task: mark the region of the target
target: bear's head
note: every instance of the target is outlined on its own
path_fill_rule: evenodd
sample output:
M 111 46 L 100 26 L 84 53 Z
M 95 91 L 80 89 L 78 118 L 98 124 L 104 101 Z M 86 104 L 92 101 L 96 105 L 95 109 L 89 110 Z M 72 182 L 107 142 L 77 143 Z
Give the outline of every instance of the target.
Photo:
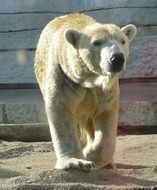
M 120 72 L 125 69 L 126 64 L 126 60 L 128 56 L 129 52 L 129 43 L 133 40 L 136 35 L 137 31 L 136 27 L 134 25 L 130 24 L 122 28 L 119 28 L 118 26 L 111 24 L 102 24 L 96 23 L 91 25 L 90 25 L 80 32 L 76 31 L 77 30 L 70 29 L 65 32 L 65 38 L 72 46 L 78 53 L 79 58 L 87 65 L 88 69 L 93 72 L 100 75 L 111 74 L 116 74 Z

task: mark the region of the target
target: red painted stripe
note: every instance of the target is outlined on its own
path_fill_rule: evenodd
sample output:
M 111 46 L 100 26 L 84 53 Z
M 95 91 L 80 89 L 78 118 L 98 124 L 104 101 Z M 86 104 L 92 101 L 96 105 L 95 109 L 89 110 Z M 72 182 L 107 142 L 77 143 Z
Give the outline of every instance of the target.
M 157 134 L 157 127 L 156 125 L 152 126 L 146 126 L 148 125 L 143 126 L 145 125 L 139 126 L 132 126 L 126 125 L 128 126 L 124 125 L 118 125 L 118 132 L 117 130 L 118 135 L 140 135 L 153 134 Z
M 119 80 L 121 85 L 122 84 L 137 83 L 157 83 L 157 77 L 140 77 L 136 78 L 120 78 Z

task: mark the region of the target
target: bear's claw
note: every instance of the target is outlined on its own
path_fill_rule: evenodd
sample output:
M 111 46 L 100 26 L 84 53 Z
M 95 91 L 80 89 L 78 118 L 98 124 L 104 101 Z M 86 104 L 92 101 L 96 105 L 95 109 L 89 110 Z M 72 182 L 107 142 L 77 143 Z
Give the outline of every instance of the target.
M 56 167 L 54 168 L 59 169 L 78 169 L 86 171 L 89 171 L 95 168 L 95 166 L 94 162 L 81 159 L 74 158 L 70 158 L 68 159 L 61 159 L 58 161 L 57 162 Z

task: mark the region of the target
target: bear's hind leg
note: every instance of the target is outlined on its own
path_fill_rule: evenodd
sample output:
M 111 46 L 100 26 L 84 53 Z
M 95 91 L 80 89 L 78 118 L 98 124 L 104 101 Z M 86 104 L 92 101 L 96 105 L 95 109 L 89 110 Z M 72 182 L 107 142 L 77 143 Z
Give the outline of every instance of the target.
M 115 149 L 115 145 L 117 130 L 117 116 L 118 112 L 117 109 L 111 110 L 112 111 L 107 111 L 103 113 L 94 119 L 93 119 L 95 131 L 94 136 L 94 140 L 92 144 L 87 146 L 83 151 L 84 155 L 86 159 L 95 162 L 96 166 L 96 168 L 101 168 L 108 164 L 112 164 L 114 167 L 113 158 L 113 157 Z

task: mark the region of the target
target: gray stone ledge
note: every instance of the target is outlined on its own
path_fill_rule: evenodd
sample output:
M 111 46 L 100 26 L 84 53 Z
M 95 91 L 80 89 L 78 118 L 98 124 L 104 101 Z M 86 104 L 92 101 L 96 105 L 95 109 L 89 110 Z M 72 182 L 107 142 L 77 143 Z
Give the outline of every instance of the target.
M 51 141 L 51 138 L 48 124 L 42 123 L 29 123 L 25 124 L 0 124 L 0 139 L 14 141 L 32 142 L 37 141 Z
M 0 123 L 12 124 L 25 123 L 47 123 L 47 121 L 44 104 L 43 99 L 39 90 L 35 89 L 35 90 L 31 89 L 29 90 L 5 90 L 0 92 L 0 120 L 1 118 Z M 128 126 L 156 126 L 157 122 L 157 99 L 152 101 L 151 99 L 149 100 L 142 100 L 142 97 L 140 100 L 136 100 L 136 98 L 129 101 L 130 97 L 125 97 L 125 99 L 122 95 L 122 99 L 120 104 L 119 119 L 119 125 Z M 122 88 L 120 93 L 124 93 L 124 89 Z M 137 89 L 136 88 L 135 93 L 136 94 L 137 93 Z M 152 86 L 151 90 L 155 88 L 153 87 Z M 132 86 L 131 89 L 135 89 Z M 148 88 L 145 89 L 148 90 Z M 134 92 L 129 92 L 132 93 Z
M 26 123 L 24 124 L 0 124 L 0 140 L 11 141 L 33 142 L 38 142 L 43 141 L 41 142 L 51 141 L 50 131 L 48 123 Z M 157 134 L 157 126 L 118 126 L 117 136 L 132 135 L 142 135 Z M 7 157 L 7 149 L 5 149 L 5 156 L 3 153 L 3 157 L 0 153 L 0 158 L 3 159 L 6 155 Z M 14 148 L 13 150 L 13 153 L 17 153 L 19 152 L 14 152 Z M 11 153 L 10 156 L 11 157 L 12 157 Z
M 134 101 L 136 102 L 130 101 L 124 101 L 120 103 L 119 120 L 119 125 L 128 126 L 143 126 L 141 125 L 148 126 L 156 126 L 157 124 L 157 116 L 156 118 L 157 112 L 157 101 L 152 102 L 144 101 Z
M 120 125 L 129 126 L 142 126 L 140 125 L 148 126 L 152 126 L 157 124 L 157 116 L 156 118 L 157 110 L 157 102 L 146 102 L 138 101 L 134 102 L 130 101 L 132 102 L 124 102 L 120 104 L 119 123 Z M 7 104 L 5 107 L 5 112 L 7 116 L 7 119 L 0 121 L 1 123 L 5 122 L 6 123 L 26 123 L 47 122 L 47 120 L 44 105 L 42 104 Z

